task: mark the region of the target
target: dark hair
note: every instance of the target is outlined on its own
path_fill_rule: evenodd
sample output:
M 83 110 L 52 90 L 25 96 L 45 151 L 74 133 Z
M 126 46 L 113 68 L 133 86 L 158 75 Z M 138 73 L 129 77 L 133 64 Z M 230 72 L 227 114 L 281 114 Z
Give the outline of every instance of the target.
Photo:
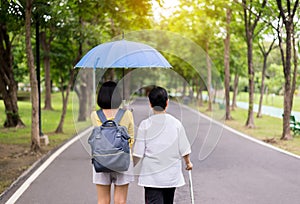
M 118 89 L 117 90 L 117 85 L 116 83 L 112 81 L 108 81 L 108 82 L 103 83 L 98 93 L 98 95 L 97 104 L 103 109 L 114 109 L 119 108 L 120 105 L 122 101 L 122 98 L 120 93 Z
M 151 107 L 156 111 L 164 111 L 167 105 L 168 96 L 167 92 L 164 88 L 160 87 L 154 87 L 150 92 L 148 96 L 149 100 L 151 104 Z

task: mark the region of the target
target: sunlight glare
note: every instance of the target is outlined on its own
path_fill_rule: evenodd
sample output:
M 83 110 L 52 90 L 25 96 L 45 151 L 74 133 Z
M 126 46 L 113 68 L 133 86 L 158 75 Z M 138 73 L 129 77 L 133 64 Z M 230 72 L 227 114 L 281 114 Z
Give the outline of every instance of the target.
M 163 18 L 167 18 L 171 16 L 178 8 L 180 2 L 178 1 L 180 0 L 162 0 L 161 5 L 162 3 L 162 7 L 160 7 L 160 6 L 156 0 L 152 0 L 152 8 L 155 21 L 159 21 Z

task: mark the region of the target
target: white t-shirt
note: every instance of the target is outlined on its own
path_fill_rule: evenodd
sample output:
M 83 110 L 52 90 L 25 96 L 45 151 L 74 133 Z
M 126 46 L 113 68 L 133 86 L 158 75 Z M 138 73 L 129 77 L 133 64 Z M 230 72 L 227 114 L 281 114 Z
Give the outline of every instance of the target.
M 191 149 L 184 128 L 179 120 L 168 114 L 156 114 L 142 121 L 139 127 L 133 150 L 133 155 L 142 159 L 136 168 L 141 168 L 138 185 L 143 186 L 160 188 L 177 187 L 183 186 L 185 183 L 182 171 L 182 164 L 181 160 L 183 156 L 191 153 Z

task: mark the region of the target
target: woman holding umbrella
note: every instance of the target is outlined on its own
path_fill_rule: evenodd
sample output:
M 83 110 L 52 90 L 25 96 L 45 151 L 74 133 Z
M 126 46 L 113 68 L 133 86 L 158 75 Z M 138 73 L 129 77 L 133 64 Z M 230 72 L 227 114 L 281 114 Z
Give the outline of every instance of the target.
M 93 167 L 93 183 L 96 184 L 97 194 L 98 200 L 98 204 L 110 204 L 111 196 L 111 184 L 115 183 L 114 184 L 114 204 L 121 204 L 126 203 L 127 197 L 128 187 L 130 182 L 134 181 L 134 177 L 132 171 L 132 161 L 128 171 L 124 172 L 104 172 L 96 173 Z M 97 102 L 99 106 L 108 120 L 113 120 L 115 117 L 120 105 L 122 101 L 122 97 L 117 88 L 117 83 L 110 81 L 103 83 L 98 93 L 98 98 Z M 134 125 L 133 116 L 130 111 L 126 110 L 121 120 L 120 121 L 120 125 L 126 127 L 131 138 L 129 142 L 131 148 L 134 141 Z M 94 126 L 100 126 L 102 123 L 97 114 L 95 110 L 91 115 L 91 119 Z

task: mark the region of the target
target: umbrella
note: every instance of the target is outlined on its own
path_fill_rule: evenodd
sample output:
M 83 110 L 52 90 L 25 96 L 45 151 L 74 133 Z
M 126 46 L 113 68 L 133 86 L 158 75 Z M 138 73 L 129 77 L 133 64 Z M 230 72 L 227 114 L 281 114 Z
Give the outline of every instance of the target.
M 115 41 L 101 44 L 91 49 L 75 66 L 79 68 L 151 68 L 155 67 L 170 68 L 171 66 L 165 58 L 155 49 L 148 45 L 141 43 L 130 41 L 124 40 Z
M 93 48 L 84 55 L 81 59 L 75 66 L 75 68 L 91 68 L 95 69 L 100 68 L 123 68 L 123 76 L 124 74 L 124 68 L 171 68 L 171 66 L 167 60 L 155 49 L 148 45 L 141 43 L 137 42 L 129 41 L 122 39 L 123 40 L 114 41 L 101 44 Z M 93 76 L 93 90 L 95 94 L 95 73 Z M 124 96 L 124 90 L 123 92 L 123 98 Z

